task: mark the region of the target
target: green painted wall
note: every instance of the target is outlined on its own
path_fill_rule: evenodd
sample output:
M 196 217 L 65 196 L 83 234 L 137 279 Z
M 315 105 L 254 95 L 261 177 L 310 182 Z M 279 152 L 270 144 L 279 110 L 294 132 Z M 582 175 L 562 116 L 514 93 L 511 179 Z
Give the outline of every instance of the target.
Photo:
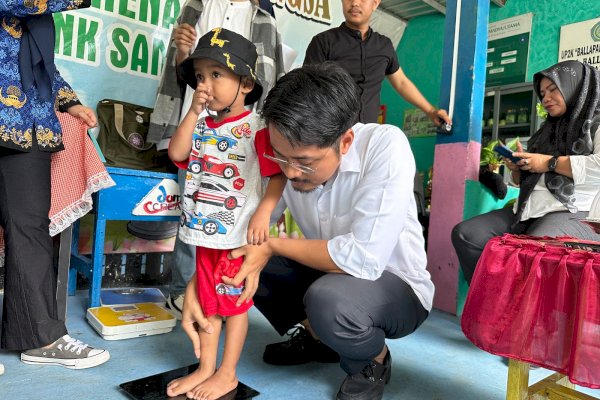
M 506 6 L 501 8 L 492 4 L 490 8 L 490 23 L 530 12 L 534 14 L 530 48 L 527 80 L 531 81 L 534 73 L 556 63 L 558 59 L 558 49 L 561 26 L 600 17 L 600 1 L 596 0 L 507 0 Z M 442 15 L 432 15 L 412 19 L 407 26 L 397 50 L 399 62 L 406 74 L 432 104 L 437 105 L 439 97 L 444 26 L 445 20 Z M 402 127 L 404 109 L 414 107 L 403 100 L 386 81 L 382 90 L 381 103 L 388 105 L 387 123 Z M 435 140 L 419 138 L 410 139 L 417 163 L 418 170 L 426 172 L 428 168 L 432 164 Z
M 432 104 L 437 104 L 439 97 L 444 28 L 445 16 L 439 15 L 426 16 L 413 19 L 407 26 L 397 49 L 398 58 L 401 67 L 406 74 Z M 381 103 L 388 105 L 386 123 L 392 124 L 401 127 L 405 108 L 415 108 L 400 97 L 386 80 L 382 88 Z

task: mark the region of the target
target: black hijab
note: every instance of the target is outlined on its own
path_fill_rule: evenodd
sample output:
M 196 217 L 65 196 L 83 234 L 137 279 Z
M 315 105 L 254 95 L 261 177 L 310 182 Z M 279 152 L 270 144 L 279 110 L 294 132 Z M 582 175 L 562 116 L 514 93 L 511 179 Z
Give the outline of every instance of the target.
M 565 113 L 558 117 L 548 117 L 539 130 L 534 133 L 528 142 L 527 152 L 546 154 L 555 156 L 574 155 L 590 155 L 593 150 L 593 139 L 591 130 L 593 117 L 600 114 L 600 72 L 593 67 L 578 61 L 563 61 L 534 75 L 534 88 L 541 101 L 540 86 L 542 78 L 546 77 L 555 84 L 564 98 L 567 108 Z M 574 202 L 574 182 L 572 178 L 552 172 L 545 172 L 545 184 L 551 194 L 555 197 L 572 213 L 577 212 Z M 515 216 L 514 225 L 519 222 L 527 201 L 542 174 L 525 171 L 521 171 L 520 189 L 517 212 Z
M 52 15 L 39 15 L 21 19 L 21 25 L 23 31 L 20 44 L 19 59 L 19 70 L 21 77 L 21 82 L 25 92 L 35 85 L 42 100 L 49 101 L 52 99 L 52 84 L 56 68 L 54 62 L 55 29 Z

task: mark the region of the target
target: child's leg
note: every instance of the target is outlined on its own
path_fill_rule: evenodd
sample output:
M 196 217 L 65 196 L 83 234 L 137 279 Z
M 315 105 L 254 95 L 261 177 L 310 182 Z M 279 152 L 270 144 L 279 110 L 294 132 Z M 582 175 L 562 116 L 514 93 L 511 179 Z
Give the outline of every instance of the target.
M 238 384 L 238 380 L 236 374 L 236 369 L 244 344 L 248 329 L 248 314 L 246 312 L 233 316 L 227 317 L 226 328 L 225 344 L 222 362 L 216 373 L 202 383 L 195 387 L 192 391 L 187 393 L 188 397 L 196 399 L 209 400 L 215 400 L 236 388 Z
M 208 318 L 209 322 L 213 325 L 214 329 L 213 333 L 209 334 L 204 332 L 200 332 L 200 364 L 197 370 L 190 374 L 184 377 L 176 379 L 170 382 L 167 387 L 167 395 L 172 397 L 180 395 L 188 392 L 204 381 L 215 373 L 219 339 L 222 326 L 222 316 L 214 315 Z

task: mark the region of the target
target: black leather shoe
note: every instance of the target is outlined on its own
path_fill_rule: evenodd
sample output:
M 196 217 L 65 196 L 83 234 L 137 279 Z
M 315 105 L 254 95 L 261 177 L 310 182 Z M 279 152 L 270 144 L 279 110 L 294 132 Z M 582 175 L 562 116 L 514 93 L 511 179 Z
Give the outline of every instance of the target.
M 391 377 L 391 354 L 389 348 L 382 364 L 373 360 L 360 372 L 353 375 L 348 375 L 343 382 L 336 396 L 336 400 L 381 400 L 384 392 L 384 387 L 389 381 Z
M 298 326 L 290 335 L 289 340 L 282 342 L 267 345 L 263 355 L 263 359 L 266 363 L 276 365 L 297 365 L 307 363 L 313 361 L 328 363 L 332 363 L 339 362 L 339 355 L 333 350 L 318 340 L 314 339 L 312 335 L 302 326 Z

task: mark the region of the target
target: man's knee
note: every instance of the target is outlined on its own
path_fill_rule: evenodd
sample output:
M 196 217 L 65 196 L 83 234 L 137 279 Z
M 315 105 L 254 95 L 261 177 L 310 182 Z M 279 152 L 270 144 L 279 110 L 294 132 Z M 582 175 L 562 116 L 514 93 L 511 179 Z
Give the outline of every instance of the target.
M 340 339 L 347 335 L 358 336 L 365 332 L 372 326 L 372 321 L 355 305 L 355 297 L 343 290 L 342 283 L 336 274 L 329 274 L 315 281 L 307 291 L 304 300 L 307 317 L 312 328 L 323 341 L 327 344 Z

